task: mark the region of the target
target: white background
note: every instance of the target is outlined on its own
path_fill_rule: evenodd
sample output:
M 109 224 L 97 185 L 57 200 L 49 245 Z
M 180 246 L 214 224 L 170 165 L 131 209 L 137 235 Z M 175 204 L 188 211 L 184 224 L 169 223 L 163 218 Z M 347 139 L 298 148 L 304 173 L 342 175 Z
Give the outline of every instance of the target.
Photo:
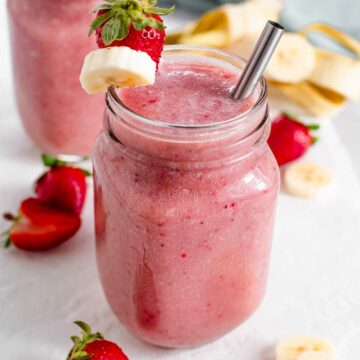
M 64 360 L 70 346 L 69 336 L 78 332 L 70 322 L 80 319 L 88 322 L 111 339 L 122 345 L 132 360 L 163 359 L 211 359 L 272 360 L 274 343 L 284 336 L 292 334 L 313 334 L 325 336 L 335 344 L 340 360 L 357 360 L 359 356 L 360 320 L 360 287 L 358 278 L 360 270 L 360 188 L 351 160 L 355 163 L 358 175 L 360 175 L 359 136 L 360 131 L 359 106 L 349 105 L 335 120 L 337 134 L 330 119 L 322 119 L 321 141 L 307 155 L 308 159 L 328 166 L 334 173 L 336 180 L 333 190 L 328 196 L 316 201 L 299 200 L 281 193 L 275 235 L 269 289 L 265 300 L 258 312 L 245 324 L 219 341 L 195 350 L 171 351 L 157 349 L 142 343 L 125 330 L 112 314 L 103 296 L 97 276 L 94 255 L 92 196 L 88 197 L 81 230 L 75 238 L 58 249 L 47 254 L 29 254 L 12 249 L 8 251 L 0 250 L 0 358 L 6 360 Z M 38 151 L 24 134 L 14 105 L 10 73 L 10 64 L 4 0 L 0 0 L 0 160 L 0 211 L 15 210 L 19 201 L 31 193 L 31 184 L 42 171 Z M 177 12 L 177 21 L 182 19 L 183 13 Z M 0 222 L 1 229 L 6 225 Z

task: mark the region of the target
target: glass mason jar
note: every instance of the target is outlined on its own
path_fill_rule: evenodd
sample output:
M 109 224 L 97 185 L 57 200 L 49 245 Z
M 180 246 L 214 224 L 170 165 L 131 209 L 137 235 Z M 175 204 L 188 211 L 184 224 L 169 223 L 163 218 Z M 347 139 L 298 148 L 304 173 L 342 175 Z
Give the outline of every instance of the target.
M 102 96 L 89 96 L 81 88 L 79 78 L 84 57 L 92 49 L 96 47 L 95 40 L 88 38 L 89 21 L 88 12 L 96 4 L 96 0 L 8 0 L 9 17 L 16 98 L 21 118 L 27 133 L 42 151 L 56 155 L 85 155 L 90 153 L 97 134 L 101 129 L 101 119 L 104 107 Z
M 266 286 L 279 180 L 278 166 L 267 144 L 270 126 L 268 111 L 266 85 L 263 78 L 258 85 L 258 98 L 250 110 L 227 121 L 201 125 L 176 125 L 148 119 L 135 113 L 123 104 L 114 90 L 110 89 L 107 95 L 104 129 L 96 141 L 93 156 L 95 180 L 95 209 L 97 260 L 102 284 L 110 306 L 122 323 L 143 340 L 164 347 L 191 347 L 216 339 L 240 324 L 254 312 L 263 298 Z M 244 63 L 241 59 L 221 51 L 198 47 L 176 46 L 166 48 L 161 61 L 176 61 L 176 55 L 191 54 L 202 63 L 214 58 L 242 69 Z

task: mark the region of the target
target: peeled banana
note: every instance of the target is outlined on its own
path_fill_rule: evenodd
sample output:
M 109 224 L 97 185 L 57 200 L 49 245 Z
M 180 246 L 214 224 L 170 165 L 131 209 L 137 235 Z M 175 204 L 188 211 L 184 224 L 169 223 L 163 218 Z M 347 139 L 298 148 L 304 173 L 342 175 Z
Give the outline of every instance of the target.
M 149 85 L 155 83 L 156 64 L 147 53 L 134 50 L 124 46 L 92 50 L 85 58 L 80 77 L 80 81 L 83 88 L 88 94 L 95 94 L 107 91 L 110 86 L 118 87 L 139 86 Z
M 325 355 L 334 356 L 334 350 L 331 344 L 326 340 L 322 338 L 314 336 L 298 336 L 296 337 L 287 338 L 279 342 L 276 348 L 276 360 L 322 360 L 329 359 Z M 334 358 L 329 357 L 330 360 Z M 315 357 L 318 355 L 320 357 Z

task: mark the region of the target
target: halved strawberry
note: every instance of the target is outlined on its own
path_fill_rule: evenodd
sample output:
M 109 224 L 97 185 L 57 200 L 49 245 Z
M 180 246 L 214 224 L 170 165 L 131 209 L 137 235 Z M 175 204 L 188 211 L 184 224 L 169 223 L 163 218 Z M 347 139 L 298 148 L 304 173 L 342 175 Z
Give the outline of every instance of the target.
M 39 200 L 51 205 L 80 214 L 82 210 L 85 201 L 87 189 L 86 178 L 89 174 L 84 170 L 70 166 L 66 163 L 48 155 L 43 155 L 43 161 L 45 165 L 50 167 L 50 170 L 43 174 L 37 181 L 35 187 L 35 192 Z
M 125 46 L 134 50 L 146 52 L 153 60 L 157 64 L 159 63 L 165 40 L 165 27 L 160 16 L 169 14 L 174 10 L 174 6 L 168 9 L 154 7 L 157 3 L 157 1 L 144 0 L 140 1 L 134 0 L 113 0 L 113 1 L 102 4 L 92 10 L 97 13 L 97 16 L 90 26 L 89 36 L 96 30 L 97 45 L 101 48 L 112 46 Z
M 47 205 L 37 199 L 31 198 L 22 201 L 18 216 L 13 216 L 9 214 L 4 215 L 5 219 L 14 221 L 12 228 L 5 234 L 7 235 L 6 246 L 10 246 L 11 243 L 22 250 L 33 251 L 43 251 L 55 248 L 72 237 L 77 232 L 81 225 L 81 221 L 78 215 Z
M 318 124 L 305 125 L 293 117 L 287 114 L 282 114 L 272 122 L 271 132 L 268 141 L 268 143 L 279 165 L 283 165 L 299 158 L 305 154 L 311 145 L 317 141 L 316 137 L 312 136 L 311 131 L 320 129 Z
M 74 344 L 74 345 L 69 354 L 67 360 L 82 360 L 86 359 L 97 360 L 128 360 L 128 358 L 117 344 L 104 339 L 104 337 L 100 332 L 92 333 L 91 328 L 85 323 L 81 321 L 74 322 L 82 329 L 82 339 L 78 336 L 72 336 L 71 338 Z

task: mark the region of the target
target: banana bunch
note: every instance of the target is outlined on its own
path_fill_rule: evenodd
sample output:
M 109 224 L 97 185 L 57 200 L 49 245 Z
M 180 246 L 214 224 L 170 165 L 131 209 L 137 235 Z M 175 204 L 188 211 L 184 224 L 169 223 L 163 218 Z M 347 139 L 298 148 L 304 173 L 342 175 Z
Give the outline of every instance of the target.
M 360 96 L 360 42 L 337 29 L 325 24 L 318 23 L 307 26 L 297 33 L 285 33 L 265 73 L 270 87 L 270 94 L 276 94 L 302 107 L 307 113 L 317 116 L 328 115 L 340 109 L 347 99 L 358 100 Z M 249 0 L 240 4 L 229 4 L 221 6 L 204 14 L 199 20 L 185 27 L 181 32 L 170 34 L 167 38 L 167 44 L 186 44 L 210 46 L 227 50 L 245 58 L 249 56 L 267 20 L 277 21 L 283 5 L 277 0 Z M 345 49 L 351 52 L 353 56 L 314 47 L 307 39 L 308 33 L 319 32 L 329 37 Z

